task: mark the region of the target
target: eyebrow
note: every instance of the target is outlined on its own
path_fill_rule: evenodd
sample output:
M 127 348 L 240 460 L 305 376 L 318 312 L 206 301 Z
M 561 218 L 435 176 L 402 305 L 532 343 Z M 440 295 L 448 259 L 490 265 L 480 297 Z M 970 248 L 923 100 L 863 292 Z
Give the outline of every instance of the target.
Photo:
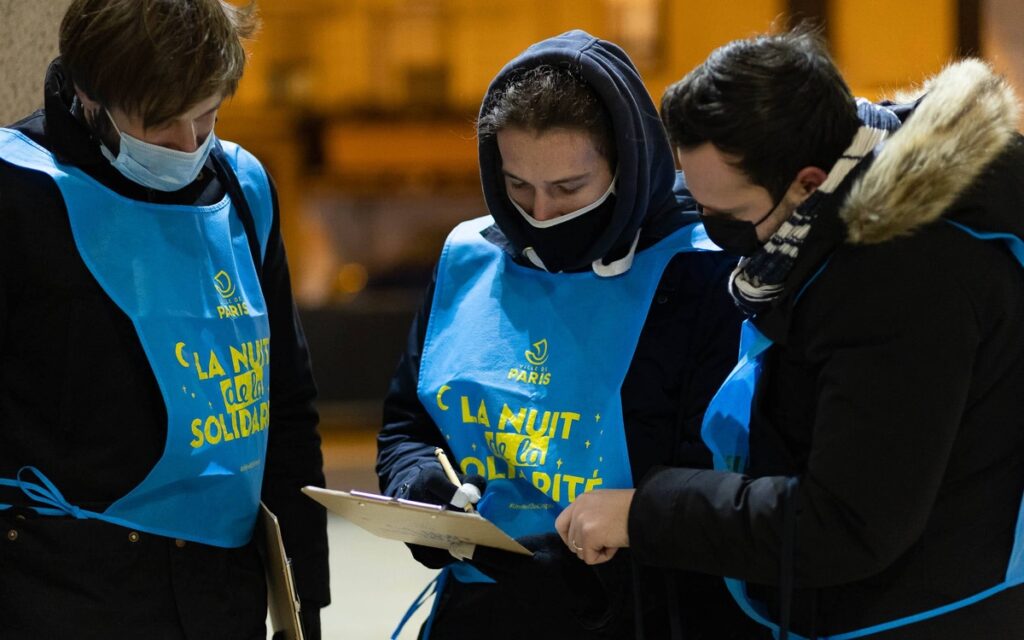
M 224 100 L 223 99 L 209 110 L 195 117 L 196 119 L 206 117 L 219 109 L 222 105 Z M 169 127 L 172 123 L 178 120 L 174 118 L 153 126 L 151 129 L 158 130 Z
M 718 214 L 730 216 L 735 216 L 738 210 L 734 208 L 728 208 L 730 209 L 716 207 L 712 205 L 707 204 L 695 199 L 696 203 L 702 210 L 706 209 L 710 209 Z
M 738 211 L 744 210 L 745 206 L 743 205 L 735 206 L 728 208 L 720 208 L 705 202 L 699 199 L 690 191 L 690 196 L 702 210 L 709 209 L 719 214 L 731 217 L 735 217 Z
M 203 117 L 208 115 L 216 111 L 221 107 L 223 103 L 223 99 L 221 99 L 215 106 L 210 109 L 197 117 Z
M 567 177 L 546 183 L 552 185 L 561 185 L 581 180 L 590 176 L 592 172 L 586 172 L 581 174 Z M 523 182 L 527 182 L 527 181 L 506 170 L 503 170 L 503 174 L 509 178 Z

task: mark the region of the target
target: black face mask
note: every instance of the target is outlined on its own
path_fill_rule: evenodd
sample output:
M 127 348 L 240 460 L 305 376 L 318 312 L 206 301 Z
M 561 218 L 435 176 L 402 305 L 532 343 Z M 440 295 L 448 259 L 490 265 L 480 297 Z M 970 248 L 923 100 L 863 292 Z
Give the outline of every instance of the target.
M 612 220 L 616 202 L 613 182 L 607 194 L 591 209 L 575 217 L 571 213 L 566 216 L 572 218 L 560 222 L 556 217 L 555 224 L 544 227 L 537 227 L 529 224 L 525 226 L 527 249 L 532 248 L 548 272 L 554 273 L 585 268 L 594 260 L 601 257 L 588 255 L 592 249 L 595 242 L 608 227 Z M 513 206 L 525 217 L 530 216 L 513 201 Z
M 778 206 L 777 202 L 758 222 L 754 223 L 744 220 L 737 220 L 718 215 L 712 216 L 707 215 L 700 211 L 700 217 L 703 223 L 709 239 L 726 253 L 737 256 L 748 257 L 754 254 L 761 248 L 762 244 L 757 235 L 757 227 L 768 219 Z

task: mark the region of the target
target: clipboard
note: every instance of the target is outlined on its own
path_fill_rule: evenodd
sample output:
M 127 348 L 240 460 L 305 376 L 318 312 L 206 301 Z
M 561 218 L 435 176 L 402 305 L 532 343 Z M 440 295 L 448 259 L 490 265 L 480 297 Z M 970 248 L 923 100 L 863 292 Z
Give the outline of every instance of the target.
M 263 552 L 267 583 L 267 597 L 273 640 L 304 640 L 299 612 L 301 608 L 295 588 L 290 562 L 286 554 L 277 518 L 261 501 L 258 522 L 259 543 Z
M 445 509 L 442 505 L 422 503 L 357 491 L 344 492 L 308 486 L 301 489 L 304 493 L 330 510 L 377 536 L 413 544 L 445 549 L 449 549 L 456 545 L 481 545 L 529 556 L 533 553 L 479 514 Z

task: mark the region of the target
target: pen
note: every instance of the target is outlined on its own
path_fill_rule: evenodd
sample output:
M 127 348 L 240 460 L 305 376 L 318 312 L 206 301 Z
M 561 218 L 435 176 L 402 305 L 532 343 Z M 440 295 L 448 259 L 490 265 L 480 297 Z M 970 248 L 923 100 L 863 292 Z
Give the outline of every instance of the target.
M 455 471 L 442 448 L 435 448 L 434 454 L 437 458 L 449 480 L 460 490 L 462 485 Z M 467 502 L 463 509 L 467 512 L 473 513 L 473 507 L 471 503 Z

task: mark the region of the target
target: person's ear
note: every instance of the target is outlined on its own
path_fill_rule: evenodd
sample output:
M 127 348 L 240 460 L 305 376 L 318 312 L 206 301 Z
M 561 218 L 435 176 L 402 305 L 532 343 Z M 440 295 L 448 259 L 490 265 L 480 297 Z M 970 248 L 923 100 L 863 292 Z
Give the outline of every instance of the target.
M 101 108 L 101 104 L 91 98 L 81 89 L 76 85 L 74 85 L 75 93 L 81 103 L 86 111 L 91 113 Z
M 812 194 L 824 183 L 827 178 L 827 173 L 818 167 L 808 166 L 801 170 L 797 175 L 796 182 L 804 198 L 808 197 Z
M 818 167 L 810 166 L 801 169 L 787 191 L 784 199 L 788 201 L 794 208 L 800 205 L 822 185 L 827 178 L 827 173 Z

